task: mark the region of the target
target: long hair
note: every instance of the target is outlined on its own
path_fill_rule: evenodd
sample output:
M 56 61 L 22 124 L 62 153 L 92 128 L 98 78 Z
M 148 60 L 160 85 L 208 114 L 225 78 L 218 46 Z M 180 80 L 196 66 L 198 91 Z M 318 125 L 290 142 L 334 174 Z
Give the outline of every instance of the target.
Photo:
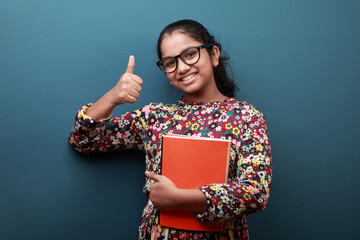
M 228 97 L 234 97 L 236 92 L 238 89 L 232 78 L 228 77 L 227 70 L 229 57 L 222 52 L 222 48 L 220 43 L 215 40 L 214 36 L 210 34 L 206 28 L 203 25 L 196 21 L 187 19 L 185 19 L 170 24 L 163 29 L 159 36 L 157 44 L 157 53 L 160 60 L 162 58 L 162 54 L 160 49 L 161 45 L 164 35 L 173 33 L 174 31 L 178 31 L 182 33 L 187 34 L 195 40 L 200 42 L 204 44 L 211 44 L 215 45 L 219 48 L 220 52 L 219 62 L 218 66 L 214 68 L 214 77 L 216 85 L 219 91 L 224 95 Z M 212 48 L 207 49 L 207 50 L 211 56 Z

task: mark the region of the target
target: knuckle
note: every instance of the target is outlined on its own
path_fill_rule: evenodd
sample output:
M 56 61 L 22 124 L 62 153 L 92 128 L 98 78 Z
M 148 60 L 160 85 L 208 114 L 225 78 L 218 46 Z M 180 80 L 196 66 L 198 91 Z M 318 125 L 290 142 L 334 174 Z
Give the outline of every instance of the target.
M 127 73 L 124 73 L 122 76 L 122 81 L 125 82 L 130 82 L 131 78 L 131 74 Z
M 121 91 L 118 95 L 120 99 L 121 97 L 121 99 L 125 98 L 125 94 L 122 92 Z

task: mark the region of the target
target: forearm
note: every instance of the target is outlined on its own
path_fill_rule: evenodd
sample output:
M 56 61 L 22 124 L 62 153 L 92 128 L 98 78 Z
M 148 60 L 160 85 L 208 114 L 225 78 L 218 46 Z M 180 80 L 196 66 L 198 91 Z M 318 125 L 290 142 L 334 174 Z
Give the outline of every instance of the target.
M 87 115 L 93 119 L 97 120 L 104 119 L 108 118 L 112 113 L 112 112 L 116 106 L 116 104 L 112 103 L 111 98 L 111 96 L 113 89 L 112 89 L 108 92 L 95 103 L 87 109 L 86 114 Z
M 175 205 L 174 207 L 178 209 L 189 211 L 195 213 L 201 213 L 205 210 L 206 206 L 206 197 L 204 193 L 201 190 L 197 189 L 177 189 L 176 193 L 174 196 Z

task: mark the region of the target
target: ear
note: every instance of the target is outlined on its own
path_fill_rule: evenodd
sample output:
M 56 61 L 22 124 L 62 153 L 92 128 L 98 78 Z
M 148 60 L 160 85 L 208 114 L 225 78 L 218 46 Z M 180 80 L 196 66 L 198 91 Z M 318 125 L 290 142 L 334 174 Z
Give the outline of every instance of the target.
M 217 46 L 213 46 L 213 48 L 211 52 L 211 58 L 213 67 L 216 68 L 218 65 L 219 64 L 220 52 L 219 48 Z

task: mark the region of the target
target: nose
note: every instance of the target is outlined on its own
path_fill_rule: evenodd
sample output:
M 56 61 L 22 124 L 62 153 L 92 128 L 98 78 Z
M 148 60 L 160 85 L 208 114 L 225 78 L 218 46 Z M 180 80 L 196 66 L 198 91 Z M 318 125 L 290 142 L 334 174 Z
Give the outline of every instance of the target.
M 182 59 L 178 58 L 177 61 L 177 69 L 179 73 L 183 73 L 187 72 L 190 68 L 190 66 L 183 62 Z

